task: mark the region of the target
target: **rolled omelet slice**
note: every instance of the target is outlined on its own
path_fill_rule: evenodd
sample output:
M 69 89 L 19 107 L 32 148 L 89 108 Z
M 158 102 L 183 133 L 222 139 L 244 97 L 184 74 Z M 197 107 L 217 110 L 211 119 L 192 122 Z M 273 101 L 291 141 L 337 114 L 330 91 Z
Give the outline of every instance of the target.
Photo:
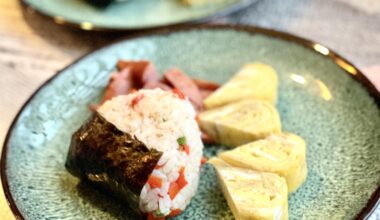
M 243 66 L 243 68 L 221 87 L 204 100 L 204 106 L 209 109 L 228 104 L 234 102 L 246 99 L 253 99 L 264 100 L 274 104 L 276 103 L 277 97 L 278 78 L 277 74 L 273 68 L 265 64 L 259 63 L 251 63 Z
M 281 132 L 281 123 L 279 114 L 275 107 L 271 103 L 257 100 L 245 100 L 241 101 L 199 113 L 199 122 L 201 129 L 217 142 L 227 146 L 233 147 L 248 143 L 263 138 L 272 134 L 277 134 Z
M 272 135 L 264 139 L 249 143 L 229 151 L 226 151 L 219 154 L 220 158 L 232 166 L 256 170 L 258 171 L 273 172 L 285 178 L 287 183 L 289 193 L 294 192 L 305 180 L 307 176 L 306 153 L 306 142 L 300 137 L 291 133 L 281 133 L 283 134 Z
M 288 219 L 288 196 L 286 183 L 285 179 L 274 173 L 260 172 L 247 169 L 232 167 L 227 165 L 222 160 L 215 158 L 209 161 L 215 168 L 223 193 L 234 216 L 238 220 L 284 220 Z

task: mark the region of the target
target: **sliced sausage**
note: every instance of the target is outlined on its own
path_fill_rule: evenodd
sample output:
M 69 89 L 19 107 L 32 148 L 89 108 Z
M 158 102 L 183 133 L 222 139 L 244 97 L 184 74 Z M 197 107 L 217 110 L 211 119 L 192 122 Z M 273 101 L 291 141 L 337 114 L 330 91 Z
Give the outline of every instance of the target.
M 143 88 L 146 89 L 152 89 L 159 88 L 163 90 L 168 91 L 172 90 L 172 88 L 170 86 L 160 82 L 148 82 L 150 83 L 146 83 Z
M 194 83 L 197 85 L 200 90 L 209 90 L 214 91 L 220 87 L 221 86 L 217 83 L 212 82 L 204 80 L 198 79 L 193 78 Z
M 201 134 L 201 138 L 203 142 L 203 143 L 208 144 L 214 144 L 216 143 L 210 136 L 203 132 Z
M 100 103 L 100 105 L 102 104 L 106 101 L 113 98 L 114 97 L 120 95 L 128 94 L 129 91 L 133 89 L 133 85 L 132 78 L 131 69 L 129 68 L 124 68 L 123 70 L 117 73 L 112 73 L 111 77 L 102 99 Z
M 209 90 L 201 89 L 200 91 L 202 98 L 203 101 L 205 99 L 214 92 L 214 90 Z
M 125 68 L 131 68 L 131 71 L 133 76 L 133 80 L 134 88 L 138 89 L 142 88 L 145 84 L 153 82 L 159 82 L 159 75 L 153 63 L 148 61 L 143 60 L 141 61 L 129 61 L 119 60 L 117 64 L 117 68 L 119 71 Z
M 183 94 L 189 98 L 189 99 L 193 104 L 196 110 L 200 110 L 203 108 L 202 97 L 200 91 L 198 87 L 191 78 L 179 70 L 174 68 L 165 72 L 164 76 L 164 80 L 170 85 L 175 88 L 179 89 Z

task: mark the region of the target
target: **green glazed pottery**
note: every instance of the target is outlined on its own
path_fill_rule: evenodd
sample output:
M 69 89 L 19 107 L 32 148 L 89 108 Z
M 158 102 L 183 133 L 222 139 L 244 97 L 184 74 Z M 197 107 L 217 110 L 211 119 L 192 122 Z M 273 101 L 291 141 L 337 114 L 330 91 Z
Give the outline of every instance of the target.
M 348 62 L 324 46 L 283 33 L 259 28 L 237 26 L 194 26 L 174 29 L 123 40 L 87 55 L 61 71 L 37 90 L 21 110 L 11 127 L 4 145 L 1 163 L 2 180 L 7 198 L 15 215 L 23 219 L 137 219 L 124 204 L 80 181 L 65 170 L 64 164 L 71 135 L 90 114 L 88 105 L 99 100 L 118 59 L 135 60 L 145 59 L 153 61 L 161 73 L 171 67 L 178 67 L 191 76 L 222 83 L 229 79 L 246 62 L 257 61 L 271 65 L 278 73 L 280 85 L 277 106 L 280 112 L 284 130 L 301 135 L 307 142 L 308 177 L 304 185 L 289 197 L 289 218 L 294 220 L 333 219 L 347 219 L 362 218 L 370 213 L 379 196 L 380 170 L 380 95 L 362 74 Z M 234 219 L 219 187 L 213 168 L 207 164 L 202 169 L 200 184 L 197 193 L 183 214 L 175 219 Z M 208 158 L 225 149 L 221 146 L 206 146 L 204 153 Z
M 199 21 L 203 21 L 209 18 L 228 14 L 244 8 L 256 2 L 258 0 L 218 0 L 211 4 L 191 7 L 185 5 L 178 0 L 137 0 L 115 1 L 107 6 L 103 7 L 99 7 L 91 4 L 84 0 L 21 0 L 27 6 L 54 20 L 57 24 L 65 24 L 87 30 L 135 30 L 160 27 Z

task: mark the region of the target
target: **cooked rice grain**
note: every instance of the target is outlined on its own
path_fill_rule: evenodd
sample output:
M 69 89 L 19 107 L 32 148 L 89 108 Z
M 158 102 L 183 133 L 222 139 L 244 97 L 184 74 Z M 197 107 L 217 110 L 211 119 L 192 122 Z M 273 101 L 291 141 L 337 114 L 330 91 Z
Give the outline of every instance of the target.
M 151 188 L 147 182 L 140 193 L 140 209 L 144 212 L 156 212 L 157 210 L 164 215 L 169 215 L 171 210 L 179 209 L 184 210 L 189 203 L 196 191 L 199 179 L 200 162 L 202 156 L 203 144 L 200 138 L 201 133 L 195 120 L 196 113 L 191 104 L 187 99 L 181 99 L 175 94 L 170 92 L 157 89 L 153 90 L 143 90 L 127 95 L 116 97 L 108 101 L 99 108 L 98 112 L 109 121 L 121 130 L 134 136 L 145 144 L 150 149 L 156 149 L 164 153 L 158 163 L 159 168 L 154 170 L 152 174 L 164 180 L 161 188 Z M 184 167 L 184 175 L 188 184 L 180 190 L 174 199 L 170 199 L 169 192 L 170 183 L 177 181 L 180 176 L 180 167 Z M 190 149 L 189 156 L 183 149 L 182 151 L 176 139 L 185 136 L 186 142 Z M 144 96 L 136 105 L 132 106 L 132 100 L 139 96 Z

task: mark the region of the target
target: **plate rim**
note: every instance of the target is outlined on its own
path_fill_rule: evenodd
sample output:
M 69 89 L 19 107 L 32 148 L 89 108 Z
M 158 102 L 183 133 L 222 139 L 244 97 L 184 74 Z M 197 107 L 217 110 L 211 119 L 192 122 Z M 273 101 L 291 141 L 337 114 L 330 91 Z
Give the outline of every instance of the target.
M 219 10 L 212 14 L 199 18 L 182 21 L 172 23 L 168 24 L 156 25 L 150 25 L 143 27 L 142 26 L 138 27 L 115 27 L 117 28 L 102 26 L 98 26 L 91 23 L 92 27 L 90 28 L 83 28 L 79 22 L 73 22 L 62 16 L 61 15 L 58 21 L 55 17 L 48 14 L 33 6 L 25 0 L 19 0 L 20 3 L 23 9 L 27 11 L 31 11 L 47 19 L 51 22 L 59 26 L 71 28 L 89 32 L 106 32 L 104 33 L 113 32 L 122 32 L 141 31 L 145 31 L 156 30 L 160 28 L 175 28 L 184 25 L 200 24 L 211 20 L 223 17 L 228 15 L 233 14 L 245 9 L 250 6 L 260 1 L 261 0 L 246 0 L 246 2 L 238 2 Z
M 39 92 L 43 88 L 47 85 L 62 73 L 72 66 L 86 58 L 88 56 L 95 52 L 120 42 L 127 41 L 150 36 L 166 36 L 174 33 L 191 31 L 196 30 L 221 30 L 225 29 L 248 33 L 249 35 L 261 34 L 270 37 L 278 38 L 302 46 L 330 59 L 356 81 L 363 86 L 369 96 L 373 98 L 378 109 L 380 109 L 380 92 L 357 67 L 330 48 L 324 46 L 309 39 L 299 37 L 290 33 L 261 27 L 246 25 L 222 24 L 192 24 L 158 30 L 152 30 L 148 32 L 135 34 L 124 37 L 93 50 L 76 59 L 68 65 L 57 72 L 38 87 L 26 101 L 18 111 L 11 124 L 7 132 L 3 145 L 0 162 L 0 175 L 4 193 L 7 203 L 16 219 L 24 220 L 25 219 L 15 202 L 10 191 L 8 183 L 8 178 L 6 173 L 7 159 L 7 154 L 10 137 L 21 114 L 29 103 Z M 367 203 L 357 215 L 354 219 L 365 219 L 373 212 L 380 202 L 380 184 L 372 194 Z M 327 54 L 322 51 L 315 48 L 315 44 L 328 49 L 329 53 Z

